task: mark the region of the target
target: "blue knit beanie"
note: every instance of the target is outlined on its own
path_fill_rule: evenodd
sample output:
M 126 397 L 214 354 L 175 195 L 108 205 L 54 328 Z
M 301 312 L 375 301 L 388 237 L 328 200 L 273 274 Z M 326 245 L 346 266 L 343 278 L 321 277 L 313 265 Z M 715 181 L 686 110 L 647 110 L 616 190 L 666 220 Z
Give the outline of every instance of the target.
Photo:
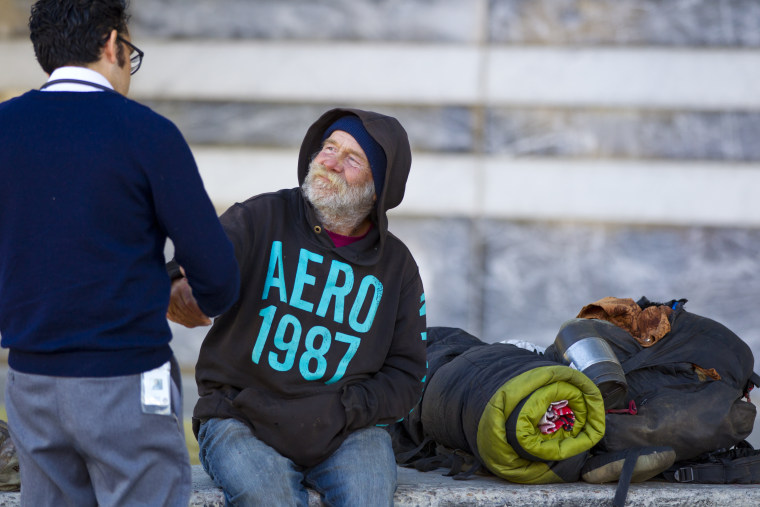
M 359 144 L 362 148 L 369 162 L 373 178 L 375 188 L 375 192 L 378 197 L 381 195 L 384 184 L 387 160 L 385 153 L 381 145 L 375 141 L 365 128 L 361 120 L 356 115 L 347 115 L 339 118 L 329 127 L 325 131 L 322 138 L 323 143 L 335 130 L 344 131 L 351 135 Z

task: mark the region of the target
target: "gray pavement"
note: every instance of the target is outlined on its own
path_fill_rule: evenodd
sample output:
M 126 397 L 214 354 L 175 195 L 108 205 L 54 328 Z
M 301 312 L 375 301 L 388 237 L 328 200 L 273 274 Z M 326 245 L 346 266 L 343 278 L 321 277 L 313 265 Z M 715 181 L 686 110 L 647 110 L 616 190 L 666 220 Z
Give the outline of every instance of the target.
M 615 484 L 596 485 L 581 482 L 566 484 L 534 485 L 513 484 L 494 477 L 476 476 L 466 480 L 457 481 L 442 475 L 441 470 L 424 473 L 399 467 L 398 474 L 399 485 L 395 497 L 394 505 L 406 507 L 421 506 L 515 506 L 538 505 L 545 507 L 611 507 L 616 488 Z M 722 507 L 729 505 L 733 507 L 755 507 L 760 505 L 760 485 L 728 485 L 672 484 L 655 480 L 631 485 L 626 503 L 627 507 L 677 506 Z M 225 501 L 220 489 L 216 488 L 200 466 L 196 465 L 193 469 L 193 490 L 189 507 L 222 507 Z M 15 507 L 19 505 L 19 493 L 0 493 L 0 507 Z M 310 491 L 310 507 L 322 506 L 318 495 Z

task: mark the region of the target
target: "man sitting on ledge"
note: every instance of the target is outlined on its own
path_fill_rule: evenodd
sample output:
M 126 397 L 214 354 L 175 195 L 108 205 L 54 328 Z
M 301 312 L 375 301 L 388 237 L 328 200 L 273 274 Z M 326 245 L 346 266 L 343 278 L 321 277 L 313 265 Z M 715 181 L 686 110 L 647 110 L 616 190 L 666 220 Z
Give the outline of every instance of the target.
M 420 398 L 426 374 L 424 292 L 417 265 L 405 245 L 388 231 L 387 210 L 401 203 L 411 163 L 411 151 L 405 131 L 396 119 L 373 112 L 336 108 L 323 114 L 308 130 L 299 153 L 298 172 L 300 187 L 256 196 L 227 210 L 220 219 L 234 246 L 241 272 L 241 295 L 236 304 L 214 322 L 202 345 L 195 373 L 200 396 L 194 411 L 194 428 L 200 444 L 200 462 L 232 505 L 307 505 L 307 486 L 319 491 L 329 505 L 391 505 L 396 487 L 396 465 L 389 435 L 382 427 L 404 418 Z M 168 317 L 189 327 L 211 323 L 193 304 L 191 291 L 176 264 L 169 269 L 176 276 Z

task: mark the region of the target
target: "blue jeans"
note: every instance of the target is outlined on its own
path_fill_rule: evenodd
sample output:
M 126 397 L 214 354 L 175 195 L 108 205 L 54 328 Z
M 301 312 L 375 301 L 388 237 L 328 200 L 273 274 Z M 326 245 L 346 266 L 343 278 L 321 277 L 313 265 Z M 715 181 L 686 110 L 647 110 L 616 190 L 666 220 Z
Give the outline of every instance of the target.
M 371 427 L 353 432 L 335 453 L 314 467 L 306 468 L 297 465 L 255 437 L 249 427 L 238 420 L 213 418 L 203 423 L 198 434 L 200 463 L 217 485 L 223 489 L 227 505 L 244 506 L 260 505 L 267 506 L 308 506 L 307 486 L 320 493 L 326 506 L 392 506 L 396 483 L 396 465 L 389 434 L 381 428 Z

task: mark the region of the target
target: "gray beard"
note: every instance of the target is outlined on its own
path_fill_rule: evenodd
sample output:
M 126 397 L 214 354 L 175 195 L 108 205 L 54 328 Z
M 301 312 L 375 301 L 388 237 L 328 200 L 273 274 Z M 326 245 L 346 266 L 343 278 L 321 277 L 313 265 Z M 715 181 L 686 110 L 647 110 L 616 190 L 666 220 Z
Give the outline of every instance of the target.
M 361 225 L 373 208 L 375 191 L 373 180 L 363 185 L 351 186 L 343 178 L 313 160 L 309 166 L 309 171 L 302 186 L 302 192 L 314 207 L 318 218 L 328 230 L 347 236 Z M 316 177 L 317 174 L 328 177 L 330 182 Z

